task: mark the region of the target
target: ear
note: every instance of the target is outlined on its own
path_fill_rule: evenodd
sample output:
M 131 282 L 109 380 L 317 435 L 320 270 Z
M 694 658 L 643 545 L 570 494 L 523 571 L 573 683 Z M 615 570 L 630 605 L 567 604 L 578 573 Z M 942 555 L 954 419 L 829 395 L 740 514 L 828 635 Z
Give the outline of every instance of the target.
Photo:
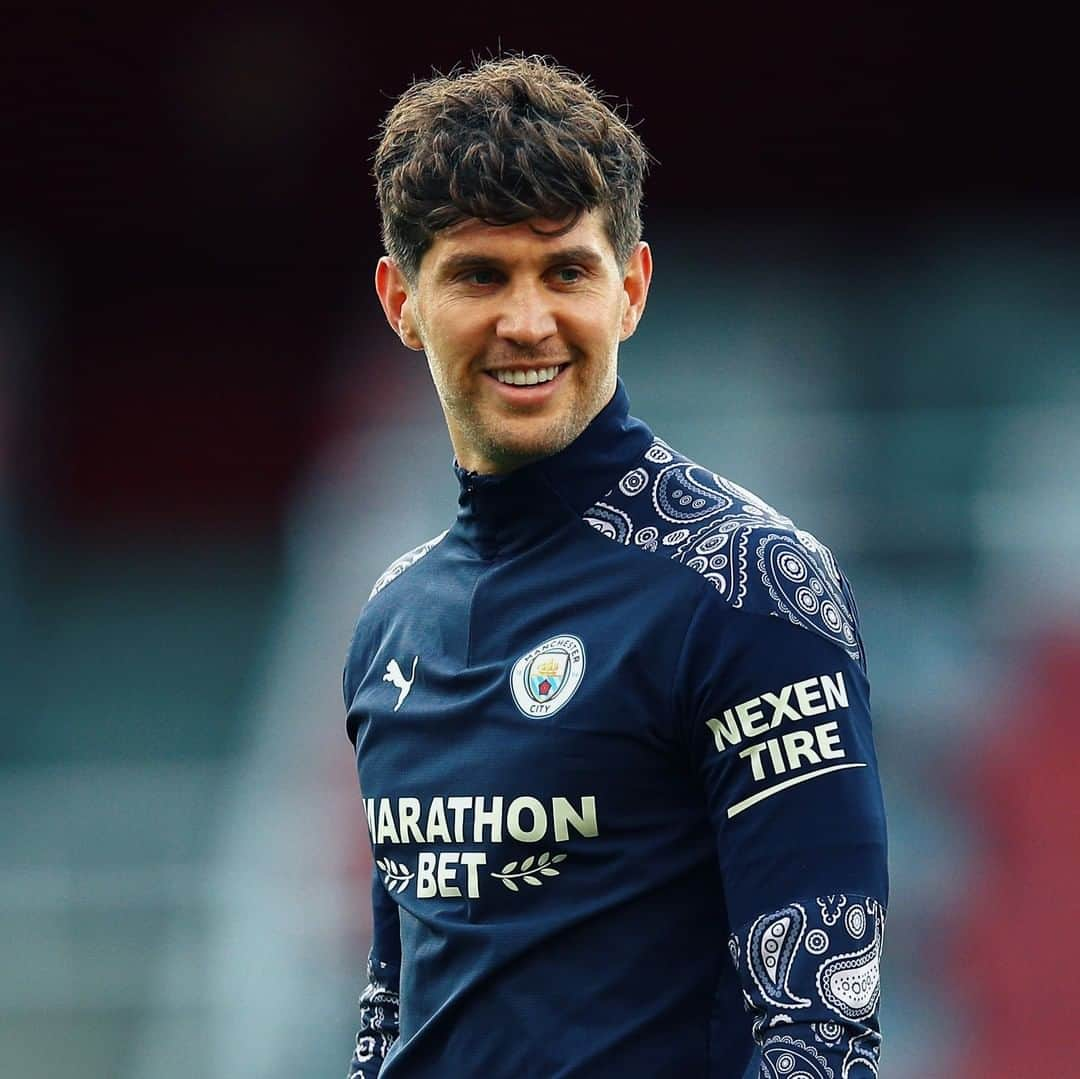
M 633 335 L 644 312 L 653 269 L 651 250 L 647 243 L 639 242 L 627 263 L 623 278 L 624 304 L 620 330 L 620 341 L 624 341 Z
M 388 323 L 406 346 L 415 351 L 423 350 L 423 344 L 417 329 L 412 311 L 413 301 L 413 288 L 397 264 L 386 255 L 378 261 L 375 277 L 375 288 Z

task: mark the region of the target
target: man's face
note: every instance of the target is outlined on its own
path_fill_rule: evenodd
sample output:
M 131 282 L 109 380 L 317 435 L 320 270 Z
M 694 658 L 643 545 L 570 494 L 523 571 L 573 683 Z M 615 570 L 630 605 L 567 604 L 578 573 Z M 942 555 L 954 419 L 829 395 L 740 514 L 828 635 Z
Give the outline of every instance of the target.
M 443 409 L 457 460 L 466 470 L 498 474 L 559 451 L 575 439 L 610 399 L 615 389 L 618 344 L 633 333 L 644 308 L 651 272 L 651 255 L 646 244 L 639 244 L 624 270 L 619 266 L 599 213 L 584 214 L 570 232 L 550 236 L 559 223 L 541 220 L 496 227 L 473 218 L 438 234 L 421 261 L 417 281 L 411 285 L 389 259 L 381 259 L 376 276 L 377 289 L 389 322 L 408 347 L 424 349 Z

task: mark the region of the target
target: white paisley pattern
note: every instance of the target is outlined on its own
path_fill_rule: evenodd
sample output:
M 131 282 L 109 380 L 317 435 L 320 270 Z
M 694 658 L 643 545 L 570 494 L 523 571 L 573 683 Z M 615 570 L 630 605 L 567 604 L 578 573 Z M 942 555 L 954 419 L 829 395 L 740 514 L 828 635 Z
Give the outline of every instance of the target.
M 585 522 L 619 544 L 633 544 L 662 553 L 700 574 L 735 608 L 760 610 L 822 635 L 861 663 L 863 658 L 854 615 L 845 590 L 845 582 L 830 550 L 810 533 L 797 528 L 793 521 L 742 487 L 686 459 L 657 438 L 643 456 L 643 460 L 625 473 L 611 491 L 584 513 Z
M 399 557 L 382 573 L 375 583 L 368 598 L 371 599 L 432 550 L 446 536 L 447 530 L 443 532 Z
M 802 1040 L 787 1036 L 769 1038 L 763 1045 L 761 1075 L 770 1079 L 835 1079 L 835 1073 L 824 1056 L 815 1048 Z
M 624 512 L 603 502 L 598 502 L 588 510 L 584 520 L 606 537 L 622 544 L 629 544 L 631 535 L 633 531 L 633 525 L 629 516 Z
M 885 920 L 885 909 L 872 897 L 836 894 L 793 902 L 735 932 L 729 941 L 729 951 L 742 977 L 744 1000 L 752 1019 L 753 1033 L 761 1048 L 758 1079 L 873 1079 L 877 1074 L 881 1040 L 877 1014 L 880 990 L 879 971 Z
M 398 1037 L 399 995 L 377 979 L 370 954 L 368 960 L 368 984 L 359 998 L 361 1007 L 360 1022 L 347 1079 L 362 1079 L 366 1076 L 376 1073 Z

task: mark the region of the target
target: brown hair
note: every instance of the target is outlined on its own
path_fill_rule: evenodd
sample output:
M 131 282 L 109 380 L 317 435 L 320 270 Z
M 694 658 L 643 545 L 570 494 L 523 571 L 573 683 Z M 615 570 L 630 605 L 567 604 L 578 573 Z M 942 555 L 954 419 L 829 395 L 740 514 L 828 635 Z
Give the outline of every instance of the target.
M 590 86 L 587 79 L 540 56 L 513 56 L 484 61 L 474 68 L 414 83 L 397 101 L 384 120 L 374 163 L 385 250 L 409 278 L 415 280 L 421 260 L 438 231 L 471 217 L 502 226 L 537 217 L 569 222 L 559 232 L 571 229 L 584 211 L 603 209 L 607 230 L 619 263 L 626 263 L 641 235 L 640 205 L 648 155 L 637 133 Z

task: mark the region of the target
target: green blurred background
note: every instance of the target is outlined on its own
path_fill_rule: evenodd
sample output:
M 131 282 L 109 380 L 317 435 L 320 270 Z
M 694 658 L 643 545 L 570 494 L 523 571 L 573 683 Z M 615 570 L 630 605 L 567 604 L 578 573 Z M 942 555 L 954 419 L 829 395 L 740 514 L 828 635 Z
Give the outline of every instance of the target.
M 5 7 L 0 14 L 0 643 L 3 659 L 0 830 L 0 1062 L 12 1079 L 74 1074 L 114 1079 L 339 1076 L 348 1061 L 367 956 L 369 859 L 340 696 L 343 650 L 372 581 L 393 557 L 446 527 L 455 508 L 450 449 L 424 366 L 384 329 L 369 281 L 380 244 L 367 164 L 379 118 L 411 78 L 502 49 L 550 53 L 625 102 L 656 159 L 644 214 L 658 269 L 647 315 L 621 362 L 634 408 L 662 438 L 759 494 L 830 544 L 853 581 L 863 618 L 891 831 L 893 888 L 883 980 L 884 1078 L 1067 1076 L 1068 1020 L 1080 1003 L 1068 977 L 1080 955 L 1076 918 L 1080 824 L 1071 794 L 1080 739 L 1080 185 L 1072 152 L 1072 90 L 1062 26 L 865 6 L 685 11 L 639 23 L 623 11 L 342 13 L 331 6 L 196 5 L 139 14 Z

